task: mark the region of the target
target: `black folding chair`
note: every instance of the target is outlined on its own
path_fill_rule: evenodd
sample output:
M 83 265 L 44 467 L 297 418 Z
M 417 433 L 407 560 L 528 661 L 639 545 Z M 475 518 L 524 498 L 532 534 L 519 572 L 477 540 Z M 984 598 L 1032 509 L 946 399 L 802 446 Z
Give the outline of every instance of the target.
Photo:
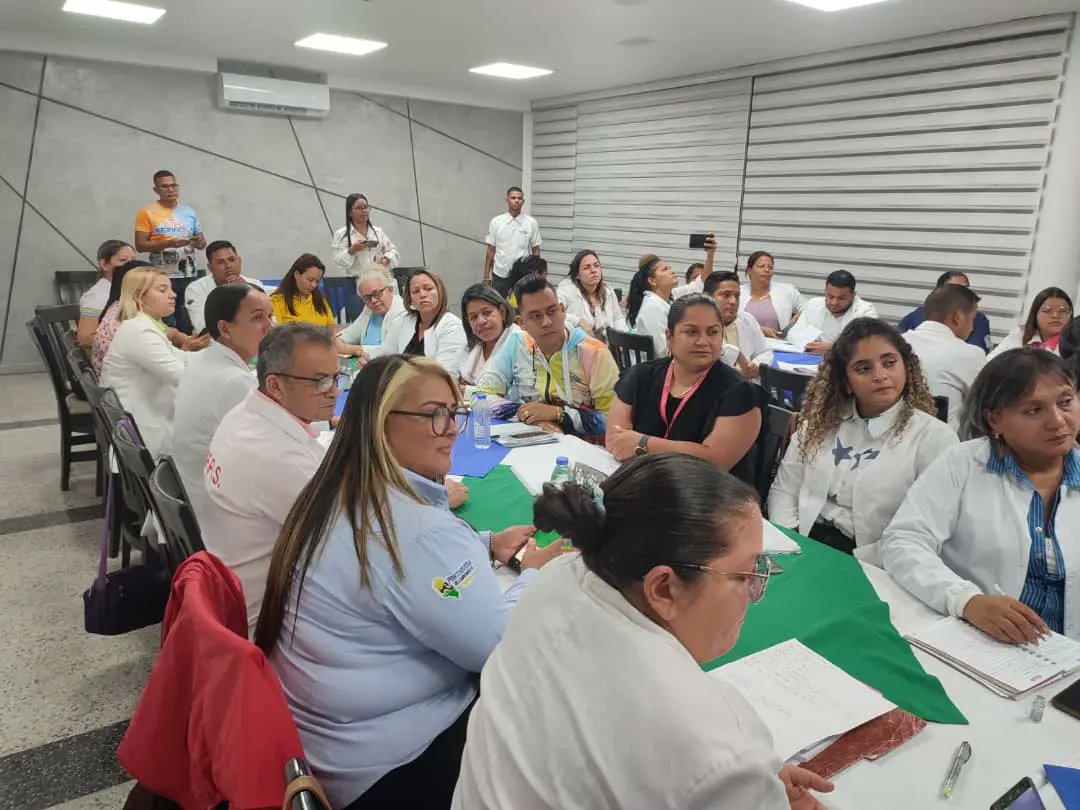
M 93 419 L 88 403 L 75 395 L 68 379 L 66 358 L 61 355 L 56 341 L 51 336 L 49 328 L 40 317 L 36 316 L 27 323 L 30 334 L 42 357 L 54 390 L 57 406 L 61 446 L 61 491 L 70 490 L 70 477 L 71 465 L 75 462 L 98 460 L 97 449 L 78 450 L 74 448 L 96 443 Z
M 758 444 L 759 453 L 755 470 L 756 479 L 755 484 L 760 496 L 763 512 L 765 507 L 769 490 L 778 470 L 780 462 L 789 444 L 794 420 L 797 414 L 793 411 L 769 403 L 763 415 L 766 423 L 764 427 L 763 435 Z
M 116 457 L 120 486 L 114 512 L 117 516 L 115 527 L 120 544 L 121 564 L 126 567 L 130 560 L 130 553 L 133 548 L 140 551 L 144 557 L 157 555 L 157 549 L 144 540 L 143 529 L 147 516 L 154 513 L 149 481 L 153 466 L 153 460 L 145 445 L 133 416 L 124 409 L 112 388 L 104 388 L 102 392 L 101 403 L 111 430 L 111 441 Z
M 78 304 L 83 294 L 96 283 L 101 274 L 94 270 L 80 270 L 78 271 L 56 271 L 54 275 L 54 283 L 57 300 L 60 304 Z
M 949 415 L 949 398 L 946 396 L 941 395 L 933 397 L 936 409 L 936 416 L 940 421 L 948 423 Z
M 620 371 L 624 372 L 633 365 L 653 360 L 656 356 L 653 341 L 650 336 L 625 332 L 609 328 L 607 332 L 607 343 Z
M 763 364 L 760 368 L 760 377 L 761 385 L 769 395 L 771 403 L 793 411 L 800 410 L 806 398 L 806 390 L 813 376 L 779 369 Z
M 205 550 L 199 526 L 188 495 L 179 476 L 171 456 L 162 455 L 150 476 L 150 490 L 165 542 L 166 556 L 172 572 L 186 559 L 197 552 Z

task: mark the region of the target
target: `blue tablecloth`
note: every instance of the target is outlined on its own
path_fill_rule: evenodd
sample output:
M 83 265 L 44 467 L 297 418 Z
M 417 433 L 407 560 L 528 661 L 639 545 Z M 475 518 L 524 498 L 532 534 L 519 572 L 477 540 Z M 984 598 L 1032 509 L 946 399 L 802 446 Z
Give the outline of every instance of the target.
M 773 353 L 773 360 L 771 365 L 776 368 L 778 362 L 783 362 L 798 365 L 820 365 L 823 356 L 807 353 L 781 352 L 778 351 Z

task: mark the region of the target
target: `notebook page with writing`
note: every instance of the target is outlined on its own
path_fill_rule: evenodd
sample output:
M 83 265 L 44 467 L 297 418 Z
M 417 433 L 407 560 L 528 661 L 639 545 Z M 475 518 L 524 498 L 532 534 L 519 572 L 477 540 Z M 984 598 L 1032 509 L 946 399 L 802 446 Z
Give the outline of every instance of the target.
M 824 740 L 844 733 L 895 708 L 891 703 L 874 690 L 854 678 L 796 640 L 792 639 L 713 670 L 710 675 L 733 685 L 754 708 L 772 734 L 775 751 L 786 760 Z

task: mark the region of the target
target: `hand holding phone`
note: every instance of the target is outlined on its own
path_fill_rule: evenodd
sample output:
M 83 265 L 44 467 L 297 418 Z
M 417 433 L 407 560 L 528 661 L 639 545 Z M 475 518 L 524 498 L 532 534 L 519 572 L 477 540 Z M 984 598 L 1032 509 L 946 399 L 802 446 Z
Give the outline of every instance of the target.
M 689 249 L 704 249 L 706 244 L 707 234 L 690 234 L 689 239 Z

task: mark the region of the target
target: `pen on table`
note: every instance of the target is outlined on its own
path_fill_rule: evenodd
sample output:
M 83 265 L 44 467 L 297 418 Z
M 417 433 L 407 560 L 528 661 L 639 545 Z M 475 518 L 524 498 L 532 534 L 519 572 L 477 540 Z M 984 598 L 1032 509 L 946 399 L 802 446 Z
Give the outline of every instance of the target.
M 942 796 L 947 799 L 951 797 L 963 765 L 970 759 L 971 753 L 971 747 L 969 742 L 964 741 L 957 750 L 953 758 L 942 789 Z

